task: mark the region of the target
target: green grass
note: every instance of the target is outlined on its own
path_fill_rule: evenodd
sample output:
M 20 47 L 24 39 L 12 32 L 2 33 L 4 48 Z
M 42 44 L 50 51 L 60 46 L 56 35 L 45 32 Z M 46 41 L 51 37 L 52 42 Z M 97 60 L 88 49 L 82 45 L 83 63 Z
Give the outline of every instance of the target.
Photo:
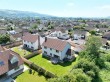
M 26 71 L 20 75 L 16 77 L 15 81 L 16 79 L 16 82 L 46 82 L 46 78 L 43 76 L 39 76 L 37 72 L 35 72 L 34 76 L 33 74 L 29 74 L 29 71 L 28 70 Z
M 39 66 L 40 66 L 49 71 L 59 76 L 61 76 L 67 74 L 71 69 L 75 63 L 76 62 L 68 62 L 61 65 L 57 64 L 57 65 L 52 64 L 50 61 L 44 58 L 43 59 L 41 54 L 37 56 L 30 59 L 30 61 L 38 65 Z
M 22 56 L 25 56 L 30 54 L 32 53 L 26 50 L 22 49 L 18 46 L 19 47 L 15 47 L 11 49 Z

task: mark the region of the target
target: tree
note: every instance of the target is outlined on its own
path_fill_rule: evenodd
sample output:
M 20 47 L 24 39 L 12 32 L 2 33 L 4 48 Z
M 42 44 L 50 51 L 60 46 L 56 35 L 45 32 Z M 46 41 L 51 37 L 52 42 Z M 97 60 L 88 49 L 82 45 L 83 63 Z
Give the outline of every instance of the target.
M 49 79 L 48 82 L 91 82 L 91 79 L 81 70 L 83 69 L 74 69 L 72 72 L 67 75 L 60 77 L 52 79 Z
M 34 26 L 33 24 L 31 28 L 33 29 L 37 29 L 38 27 L 37 23 L 36 25 L 35 23 Z
M 96 64 L 88 59 L 83 58 L 79 60 L 73 68 L 74 69 L 82 69 L 83 72 L 87 75 L 93 79 L 98 77 L 99 68 L 95 65 Z
M 99 55 L 99 51 L 101 46 L 102 46 L 101 38 L 96 36 L 90 36 L 87 41 L 86 46 L 86 51 L 88 51 L 93 59 L 94 55 L 96 57 Z M 92 56 L 93 54 L 93 58 Z
M 10 41 L 10 37 L 9 34 L 1 34 L 0 37 L 0 44 L 9 42 Z
M 91 31 L 90 32 L 91 35 L 96 35 L 96 31 L 93 30 Z
M 101 59 L 101 55 L 99 51 L 101 46 L 102 46 L 101 38 L 100 38 L 96 36 L 92 36 L 88 38 L 86 45 L 86 50 L 80 54 L 80 58 L 83 57 L 81 58 L 85 58 L 92 62 L 93 60 L 95 64 L 101 68 L 105 67 L 104 61 L 105 60 Z

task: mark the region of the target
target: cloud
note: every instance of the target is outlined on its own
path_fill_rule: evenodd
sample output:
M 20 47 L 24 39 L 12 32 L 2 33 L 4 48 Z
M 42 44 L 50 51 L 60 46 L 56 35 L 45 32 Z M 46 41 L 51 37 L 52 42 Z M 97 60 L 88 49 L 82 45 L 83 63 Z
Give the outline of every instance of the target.
M 74 6 L 74 4 L 75 3 L 71 2 L 66 5 L 68 6 Z

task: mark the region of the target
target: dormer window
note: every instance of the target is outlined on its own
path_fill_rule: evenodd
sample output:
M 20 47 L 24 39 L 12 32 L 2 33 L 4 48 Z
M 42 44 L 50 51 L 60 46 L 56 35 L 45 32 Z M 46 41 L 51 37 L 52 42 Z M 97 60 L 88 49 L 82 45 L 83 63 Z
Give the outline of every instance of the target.
M 4 64 L 4 62 L 0 60 L 0 66 L 3 66 Z
M 19 61 L 17 56 L 14 55 L 10 61 L 12 65 L 13 64 Z

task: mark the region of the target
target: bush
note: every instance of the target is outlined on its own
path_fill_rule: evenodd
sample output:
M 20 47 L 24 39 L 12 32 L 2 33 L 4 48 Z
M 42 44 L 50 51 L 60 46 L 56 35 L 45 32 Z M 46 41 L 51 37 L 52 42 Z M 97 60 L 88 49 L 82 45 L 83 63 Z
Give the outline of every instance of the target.
M 57 76 L 50 72 L 46 71 L 45 74 L 45 76 L 51 78 L 49 77 L 54 77 L 52 78 L 56 77 L 57 77 Z
M 31 67 L 33 69 L 37 71 L 38 71 L 38 70 L 40 67 L 34 64 L 32 64 Z
M 38 70 L 38 72 L 40 75 L 43 74 L 41 75 L 45 74 L 46 70 L 40 67 Z

